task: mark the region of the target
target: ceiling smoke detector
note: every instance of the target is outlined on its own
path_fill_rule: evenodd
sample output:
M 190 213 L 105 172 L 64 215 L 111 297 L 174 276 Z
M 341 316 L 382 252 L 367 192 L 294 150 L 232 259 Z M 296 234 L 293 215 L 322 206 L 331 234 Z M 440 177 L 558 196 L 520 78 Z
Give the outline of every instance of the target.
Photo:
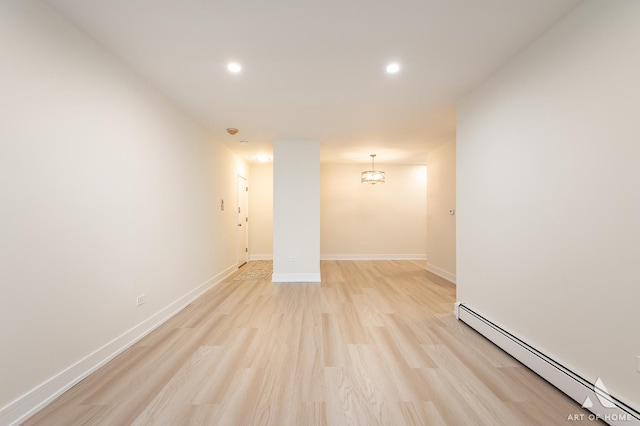
M 238 129 L 234 128 L 227 128 L 226 130 L 230 135 L 234 135 L 238 133 Z

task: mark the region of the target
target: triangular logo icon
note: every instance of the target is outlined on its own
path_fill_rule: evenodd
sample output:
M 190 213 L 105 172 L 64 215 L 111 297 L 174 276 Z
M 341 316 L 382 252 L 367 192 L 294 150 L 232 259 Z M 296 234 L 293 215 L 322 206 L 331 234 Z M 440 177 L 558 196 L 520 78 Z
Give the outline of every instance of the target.
M 594 405 L 593 404 L 590 398 L 587 396 L 583 404 L 582 405 L 583 408 L 590 408 Z
M 612 401 L 612 399 L 600 377 L 598 377 L 594 386 L 594 391 L 599 401 L 603 407 L 608 408 L 615 408 L 616 406 Z

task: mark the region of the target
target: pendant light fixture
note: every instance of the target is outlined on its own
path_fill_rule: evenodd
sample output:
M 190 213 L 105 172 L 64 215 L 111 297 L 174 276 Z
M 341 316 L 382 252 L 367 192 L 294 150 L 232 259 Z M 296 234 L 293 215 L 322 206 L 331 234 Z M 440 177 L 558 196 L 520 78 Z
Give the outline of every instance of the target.
M 372 161 L 372 165 L 371 170 L 367 171 L 363 171 L 361 174 L 361 182 L 364 183 L 374 184 L 381 183 L 385 183 L 385 171 L 379 171 L 375 170 L 374 159 L 376 155 L 375 154 L 371 154 Z

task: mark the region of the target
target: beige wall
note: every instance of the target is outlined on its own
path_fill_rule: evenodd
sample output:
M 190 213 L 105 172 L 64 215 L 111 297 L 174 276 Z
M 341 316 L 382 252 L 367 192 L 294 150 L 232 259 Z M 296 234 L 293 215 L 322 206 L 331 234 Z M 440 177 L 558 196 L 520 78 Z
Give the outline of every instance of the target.
M 273 249 L 273 164 L 250 164 L 249 169 L 249 251 L 251 260 L 272 259 Z
M 374 185 L 360 183 L 360 172 L 371 167 L 366 164 L 323 164 L 321 168 L 321 253 L 324 258 L 425 258 L 426 246 L 426 167 L 422 165 L 394 165 L 379 163 L 375 167 L 386 172 L 386 183 Z
M 637 120 L 640 101 L 640 3 L 636 0 L 599 1 L 586 0 L 458 105 L 457 153 L 458 209 L 458 299 L 593 383 L 599 376 L 611 394 L 639 410 L 640 406 L 640 372 L 636 371 L 640 347 L 639 329 L 640 271 L 637 265 L 640 239 L 640 127 Z
M 427 160 L 428 179 L 427 194 L 427 269 L 455 283 L 456 279 L 456 218 L 455 214 L 456 204 L 456 145 L 454 139 L 429 152 Z M 454 214 L 449 213 L 453 208 Z
M 387 184 L 374 186 L 362 184 L 360 180 L 360 172 L 368 168 L 366 164 L 321 164 L 321 257 L 358 259 L 371 258 L 404 258 L 425 259 L 426 253 L 426 167 L 418 165 L 386 165 L 379 167 L 387 172 Z M 250 168 L 250 253 L 253 259 L 269 259 L 272 255 L 272 193 L 273 189 L 272 166 L 252 164 Z
M 0 281 L 2 288 L 0 307 L 0 408 L 60 373 L 99 350 L 181 298 L 209 284 L 233 269 L 236 259 L 235 246 L 236 226 L 232 208 L 220 211 L 220 198 L 232 206 L 236 197 L 236 173 L 244 173 L 244 163 L 223 146 L 210 140 L 209 135 L 53 10 L 47 3 L 28 1 L 0 2 L 0 189 Z M 146 294 L 146 304 L 136 308 L 136 296 Z M 0 423 L 7 419 L 0 412 Z

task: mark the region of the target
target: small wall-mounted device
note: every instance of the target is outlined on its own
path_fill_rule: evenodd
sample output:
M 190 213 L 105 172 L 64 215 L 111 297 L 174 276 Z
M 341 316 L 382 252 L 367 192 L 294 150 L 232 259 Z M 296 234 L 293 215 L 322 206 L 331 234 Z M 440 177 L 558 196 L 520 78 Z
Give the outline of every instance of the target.
M 449 212 L 450 215 L 455 215 L 455 209 L 450 209 Z
M 225 200 L 221 199 L 220 208 L 221 211 L 224 211 L 224 201 Z

